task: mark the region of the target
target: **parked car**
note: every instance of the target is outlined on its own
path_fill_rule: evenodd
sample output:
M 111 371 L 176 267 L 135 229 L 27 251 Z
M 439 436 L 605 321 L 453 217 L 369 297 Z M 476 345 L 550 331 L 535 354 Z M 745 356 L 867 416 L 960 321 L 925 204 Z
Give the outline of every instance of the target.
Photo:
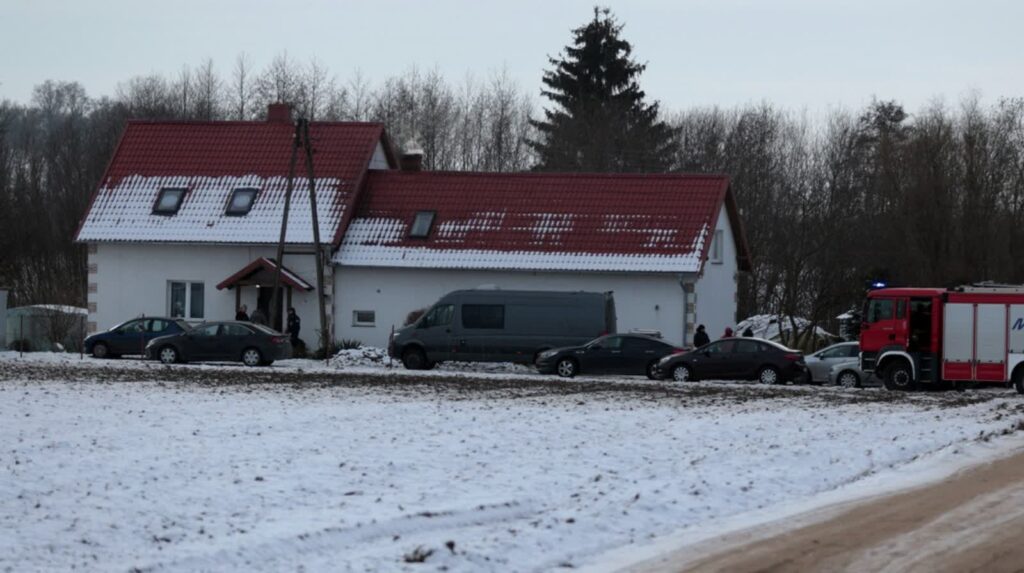
M 124 355 L 143 355 L 147 344 L 155 338 L 180 333 L 186 331 L 190 328 L 186 322 L 178 318 L 156 317 L 143 317 L 126 321 L 104 332 L 96 333 L 85 338 L 84 345 L 84 351 L 97 358 L 114 358 Z
M 225 322 L 203 323 L 184 332 L 153 339 L 146 347 L 146 357 L 158 359 L 165 364 L 194 361 L 241 361 L 247 366 L 270 365 L 273 361 L 290 358 L 292 350 L 289 336 L 253 322 Z
M 688 352 L 668 356 L 659 361 L 656 375 L 660 378 L 669 378 L 682 382 L 704 379 L 743 380 L 756 380 L 768 384 L 784 383 L 788 381 L 800 382 L 807 379 L 806 367 L 802 353 L 771 341 L 749 338 L 725 338 Z
M 810 382 L 822 384 L 828 382 L 830 368 L 836 364 L 859 358 L 859 344 L 855 342 L 843 342 L 826 347 L 805 357 L 805 361 L 810 374 Z
M 534 363 L 541 374 L 557 374 L 563 377 L 572 377 L 580 373 L 593 374 L 645 374 L 650 378 L 655 379 L 657 362 L 663 357 L 683 350 L 655 337 L 635 334 L 616 334 L 597 338 L 584 345 L 559 348 L 541 352 Z
M 492 289 L 454 291 L 444 296 L 413 323 L 396 331 L 389 342 L 389 355 L 402 361 L 407 369 L 429 368 L 441 361 L 516 362 L 532 365 L 540 353 L 548 349 L 581 344 L 616 330 L 614 299 L 611 293 L 532 291 L 520 291 Z
M 860 362 L 858 358 L 854 358 L 845 362 L 841 362 L 833 365 L 830 369 L 828 377 L 828 384 L 837 385 L 849 388 L 860 388 L 866 386 L 880 386 L 884 383 L 873 374 L 865 373 L 860 367 Z

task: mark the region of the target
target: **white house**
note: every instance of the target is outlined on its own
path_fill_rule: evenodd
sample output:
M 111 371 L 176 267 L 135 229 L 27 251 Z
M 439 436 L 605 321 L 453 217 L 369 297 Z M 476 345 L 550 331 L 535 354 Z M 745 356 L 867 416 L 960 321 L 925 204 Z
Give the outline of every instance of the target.
M 713 336 L 736 321 L 737 272 L 749 269 L 749 256 L 735 202 L 726 176 L 671 174 L 523 174 L 424 172 L 411 160 L 400 170 L 382 124 L 318 122 L 310 124 L 321 240 L 333 253 L 325 270 L 325 297 L 335 339 L 348 338 L 383 347 L 392 328 L 401 326 L 409 312 L 426 307 L 448 291 L 486 285 L 512 289 L 614 291 L 619 330 L 654 329 L 672 341 L 690 341 L 696 323 L 704 323 Z M 194 321 L 232 319 L 239 304 L 268 311 L 295 127 L 286 106 L 274 105 L 266 122 L 129 122 L 78 232 L 77 241 L 89 244 L 89 330 L 103 329 L 138 315 L 175 315 Z M 299 156 L 282 270 L 284 307 L 295 307 L 303 322 L 302 338 L 313 345 L 319 327 L 311 212 L 304 160 Z

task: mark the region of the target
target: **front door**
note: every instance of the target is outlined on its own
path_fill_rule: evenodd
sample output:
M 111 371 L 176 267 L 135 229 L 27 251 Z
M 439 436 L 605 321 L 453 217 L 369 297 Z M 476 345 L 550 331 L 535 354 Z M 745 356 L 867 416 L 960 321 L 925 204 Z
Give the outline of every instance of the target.
M 728 379 L 735 367 L 732 361 L 734 357 L 733 353 L 736 340 L 723 340 L 709 344 L 700 350 L 699 362 L 696 367 L 697 374 L 700 378 L 711 379 Z
M 454 314 L 454 304 L 439 304 L 431 308 L 423 319 L 417 324 L 415 337 L 423 344 L 428 360 L 433 362 L 449 360 L 455 358 L 452 353 L 453 335 L 452 331 Z

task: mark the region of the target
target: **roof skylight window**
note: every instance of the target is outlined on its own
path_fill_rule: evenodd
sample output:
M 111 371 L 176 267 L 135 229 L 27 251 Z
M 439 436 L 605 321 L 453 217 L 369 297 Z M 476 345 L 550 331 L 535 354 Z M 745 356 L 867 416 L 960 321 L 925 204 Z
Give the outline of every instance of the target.
M 420 211 L 417 212 L 409 233 L 409 238 L 425 238 L 429 235 L 436 213 L 433 211 Z
M 233 191 L 228 202 L 226 209 L 225 214 L 229 216 L 243 216 L 249 213 L 254 203 L 259 192 L 259 189 L 253 188 L 238 188 Z
M 165 188 L 160 190 L 157 198 L 154 204 L 152 213 L 160 215 L 173 215 L 177 213 L 181 205 L 187 189 L 183 188 Z

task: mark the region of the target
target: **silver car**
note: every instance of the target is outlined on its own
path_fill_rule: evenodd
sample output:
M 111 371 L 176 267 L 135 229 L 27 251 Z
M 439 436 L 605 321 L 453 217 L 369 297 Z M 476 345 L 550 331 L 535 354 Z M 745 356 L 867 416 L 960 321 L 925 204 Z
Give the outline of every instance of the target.
M 853 359 L 857 359 L 859 354 L 859 344 L 855 342 L 843 342 L 824 348 L 804 358 L 810 374 L 811 382 L 821 384 L 828 382 L 830 369 L 837 364 L 847 362 Z
M 872 374 L 866 374 L 860 368 L 859 359 L 855 359 L 834 364 L 829 371 L 828 378 L 829 385 L 837 385 L 849 388 L 860 388 L 866 386 L 879 386 L 883 383 Z

